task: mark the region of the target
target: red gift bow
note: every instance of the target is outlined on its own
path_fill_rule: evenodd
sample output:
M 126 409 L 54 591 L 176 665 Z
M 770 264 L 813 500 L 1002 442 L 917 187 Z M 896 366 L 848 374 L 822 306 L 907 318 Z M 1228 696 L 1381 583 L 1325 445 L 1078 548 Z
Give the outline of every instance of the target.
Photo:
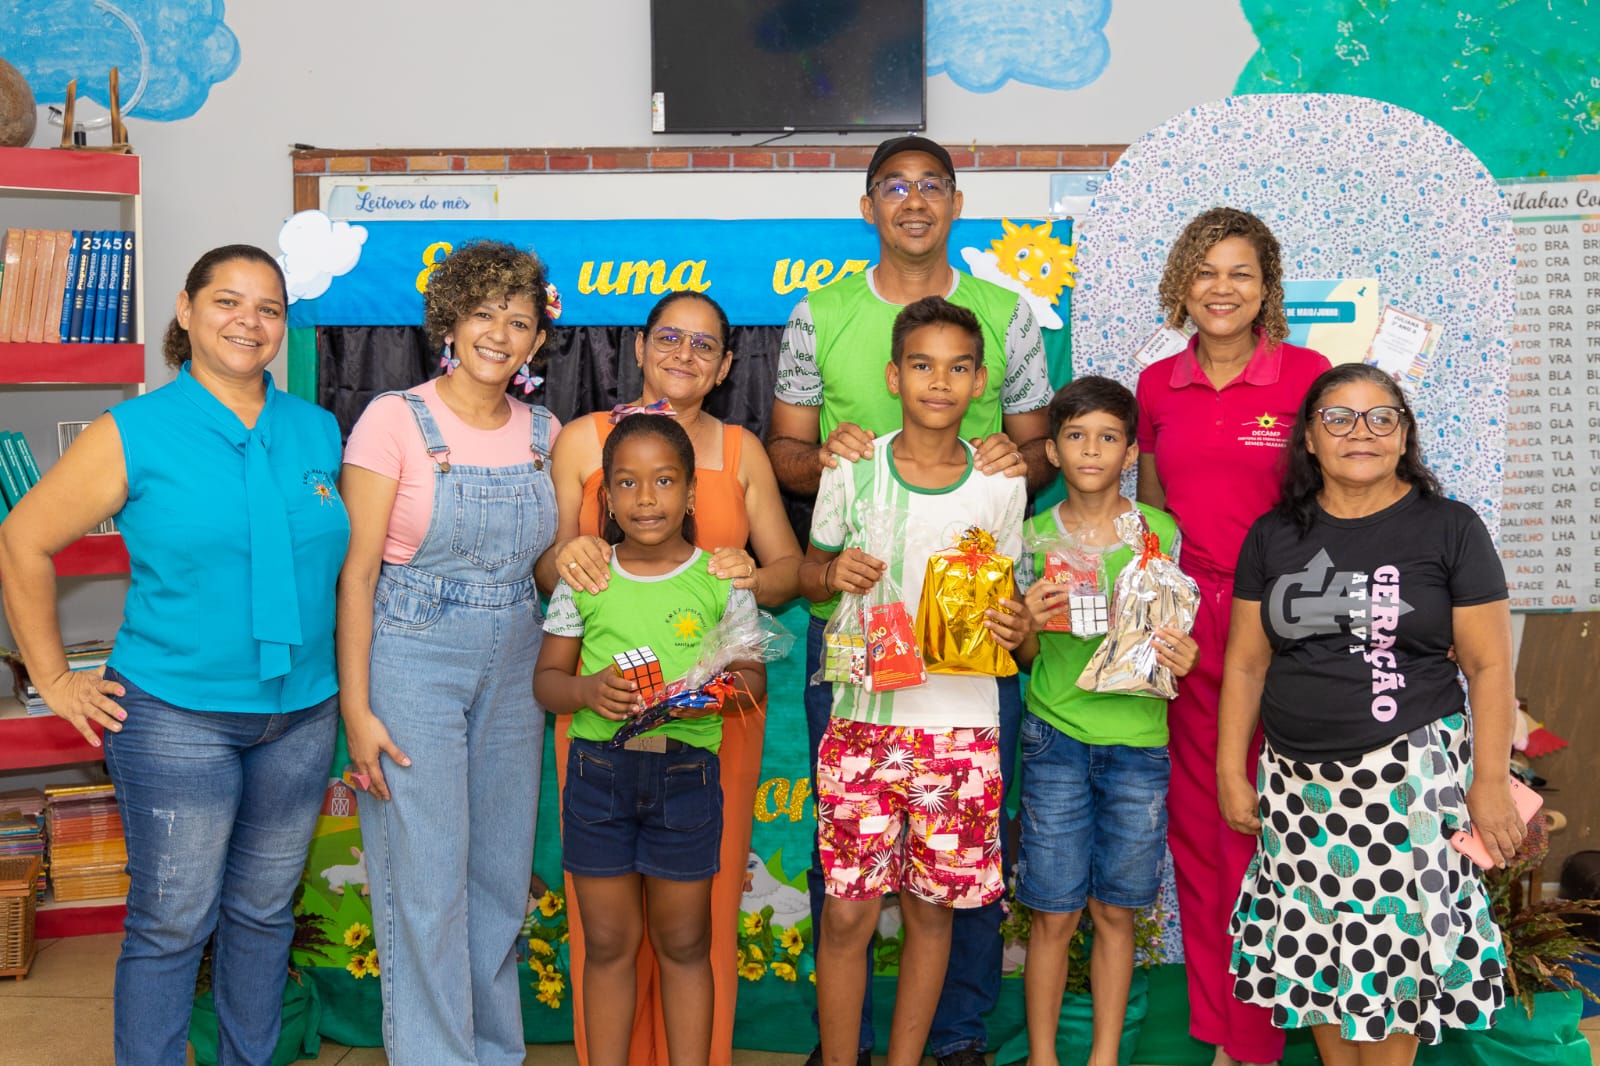
M 959 539 L 955 547 L 961 562 L 965 564 L 970 573 L 976 574 L 981 565 L 995 554 L 993 539 L 987 532 L 976 526 L 972 526 L 967 529 Z M 982 546 L 986 540 L 990 543 L 987 549 Z
M 1144 569 L 1149 561 L 1153 559 L 1164 559 L 1169 558 L 1161 551 L 1159 537 L 1155 532 L 1147 531 L 1142 535 L 1143 543 L 1143 549 L 1138 564 L 1138 569 Z

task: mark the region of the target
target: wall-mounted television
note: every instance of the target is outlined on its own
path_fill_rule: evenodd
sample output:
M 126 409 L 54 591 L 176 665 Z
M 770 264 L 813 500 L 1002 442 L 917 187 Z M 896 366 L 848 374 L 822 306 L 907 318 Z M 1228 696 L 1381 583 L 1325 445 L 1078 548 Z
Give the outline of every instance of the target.
M 652 131 L 658 133 L 720 133 L 901 131 L 925 129 L 924 0 L 652 0 Z

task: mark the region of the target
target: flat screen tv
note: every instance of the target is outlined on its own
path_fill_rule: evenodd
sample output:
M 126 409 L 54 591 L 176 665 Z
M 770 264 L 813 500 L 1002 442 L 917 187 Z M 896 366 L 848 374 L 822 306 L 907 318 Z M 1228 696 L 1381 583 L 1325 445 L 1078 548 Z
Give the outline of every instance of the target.
M 658 133 L 722 133 L 904 131 L 925 129 L 924 0 L 652 0 L 652 131 Z

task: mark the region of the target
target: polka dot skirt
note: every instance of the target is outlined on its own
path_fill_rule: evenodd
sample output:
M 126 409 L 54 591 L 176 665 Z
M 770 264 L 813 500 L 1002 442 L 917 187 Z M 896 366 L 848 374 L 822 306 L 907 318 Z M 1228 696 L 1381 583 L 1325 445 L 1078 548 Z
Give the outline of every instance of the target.
M 1484 1030 L 1504 1001 L 1502 941 L 1474 866 L 1447 844 L 1447 834 L 1465 823 L 1464 782 L 1470 783 L 1470 742 L 1464 717 L 1454 714 L 1397 738 L 1391 745 L 1352 759 L 1313 763 L 1284 758 L 1265 745 L 1257 773 L 1263 831 L 1230 922 L 1235 997 L 1272 1010 L 1274 1024 L 1284 1029 L 1335 1023 L 1347 1040 L 1378 1041 L 1393 1033 L 1413 1034 L 1425 1043 L 1438 1043 L 1442 1026 Z

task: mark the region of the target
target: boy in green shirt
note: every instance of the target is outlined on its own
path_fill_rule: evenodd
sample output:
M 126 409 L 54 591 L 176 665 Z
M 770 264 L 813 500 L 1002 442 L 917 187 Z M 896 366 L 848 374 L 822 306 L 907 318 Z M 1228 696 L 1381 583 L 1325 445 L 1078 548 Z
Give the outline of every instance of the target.
M 1116 1065 L 1134 961 L 1133 911 L 1155 902 L 1166 835 L 1166 797 L 1170 767 L 1167 750 L 1166 701 L 1154 697 L 1085 691 L 1075 681 L 1105 636 L 1043 631 L 1047 622 L 1067 611 L 1070 586 L 1045 579 L 1043 552 L 1024 558 L 1018 572 L 1034 631 L 1017 650 L 1018 662 L 1032 670 L 1022 726 L 1022 824 L 1016 895 L 1033 913 L 1024 980 L 1031 1066 L 1055 1065 L 1058 1018 L 1067 974 L 1067 948 L 1086 905 L 1095 924 L 1090 972 L 1093 989 L 1093 1032 L 1089 1066 Z M 1137 404 L 1132 392 L 1110 379 L 1096 376 L 1077 379 L 1057 392 L 1049 407 L 1048 459 L 1063 472 L 1068 499 L 1029 520 L 1027 531 L 1033 544 L 1060 541 L 1099 561 L 1102 591 L 1108 592 L 1134 552 L 1117 538 L 1112 520 L 1136 507 L 1169 556 L 1177 554 L 1177 524 L 1163 511 L 1127 500 L 1120 494 L 1120 478 L 1137 462 Z M 1164 627 L 1156 632 L 1157 659 L 1178 677 L 1190 672 L 1198 658 L 1198 645 L 1187 635 Z

